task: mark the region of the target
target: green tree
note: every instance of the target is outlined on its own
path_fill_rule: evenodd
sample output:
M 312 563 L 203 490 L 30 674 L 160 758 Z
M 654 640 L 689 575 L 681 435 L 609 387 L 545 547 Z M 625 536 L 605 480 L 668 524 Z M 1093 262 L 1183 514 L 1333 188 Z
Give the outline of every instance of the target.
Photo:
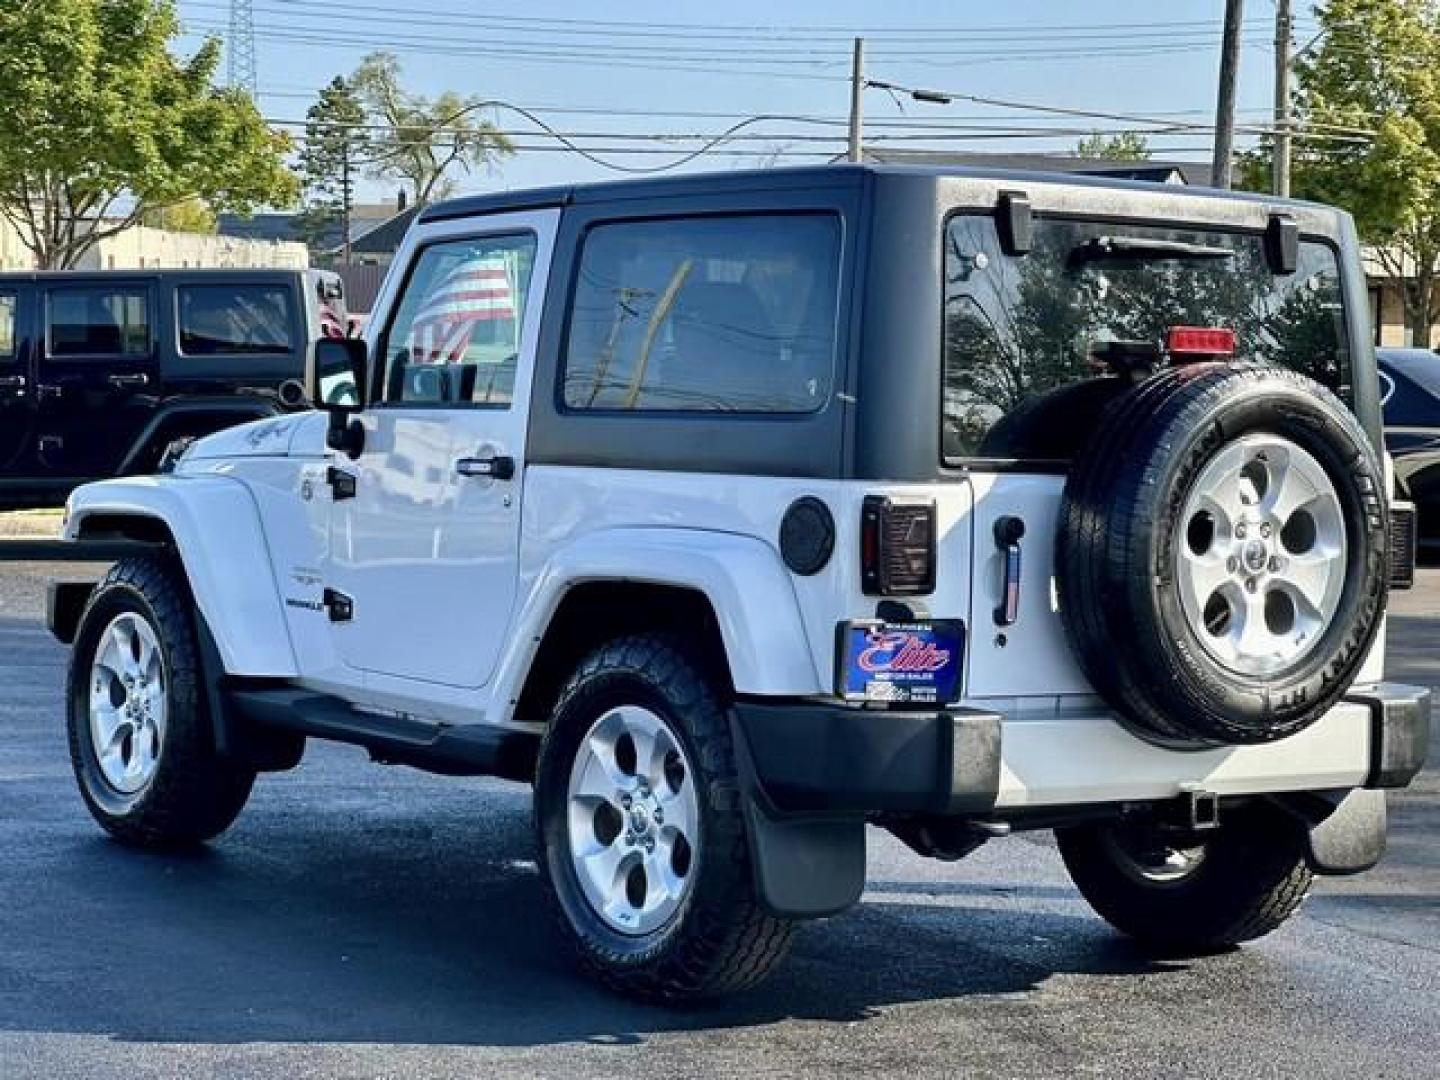
M 1145 135 L 1135 132 L 1122 131 L 1112 135 L 1096 132 L 1079 140 L 1076 146 L 1076 155 L 1082 158 L 1118 161 L 1137 161 L 1149 159 L 1152 155 Z
M 514 153 L 513 143 L 489 121 L 481 117 L 482 100 L 447 91 L 431 99 L 404 90 L 399 62 L 393 53 L 377 52 L 367 56 L 351 80 L 376 127 L 370 173 L 377 178 L 399 180 L 412 186 L 417 205 L 423 205 L 451 194 L 457 184 L 453 172 L 487 167 Z
M 219 228 L 217 216 L 204 200 L 197 197 L 154 208 L 145 213 L 140 224 L 156 229 L 203 234 L 215 234 Z
M 1337 137 L 1298 140 L 1292 166 L 1292 189 L 1296 195 L 1342 206 L 1353 214 L 1362 240 L 1371 245 L 1386 273 L 1402 281 L 1406 322 L 1417 343 L 1426 344 L 1437 313 L 1436 277 L 1440 270 L 1440 78 L 1435 65 L 1440 53 L 1440 8 L 1431 0 L 1333 0 L 1316 11 L 1322 34 L 1319 44 L 1296 61 L 1295 113 L 1300 130 Z M 1259 190 L 1268 189 L 1269 153 L 1263 147 L 1248 163 L 1242 179 Z
M 284 204 L 294 197 L 296 182 L 283 163 L 288 141 L 266 127 L 251 101 L 238 91 L 216 89 L 211 82 L 220 58 L 220 42 L 211 38 L 188 60 L 177 59 L 168 49 L 179 28 L 173 0 L 47 0 L 0 5 L 0 86 L 4 86 L 4 107 L 0 109 L 0 210 L 43 268 L 71 268 L 97 241 L 122 231 L 162 208 L 198 198 L 215 210 L 249 211 L 262 204 Z
M 307 112 L 303 146 L 297 158 L 304 192 L 304 208 L 299 219 L 300 233 L 312 247 L 334 238 L 348 220 L 353 201 L 354 180 L 364 168 L 370 144 L 366 109 L 350 82 L 343 77 L 336 77 L 320 94 Z

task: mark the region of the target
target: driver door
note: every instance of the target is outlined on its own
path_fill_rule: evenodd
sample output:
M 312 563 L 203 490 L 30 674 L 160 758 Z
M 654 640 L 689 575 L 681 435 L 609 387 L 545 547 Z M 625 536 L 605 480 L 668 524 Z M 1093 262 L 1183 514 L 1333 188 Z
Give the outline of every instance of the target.
M 378 400 L 358 417 L 364 429 L 364 449 L 353 464 L 340 455 L 336 465 L 356 476 L 354 495 L 333 504 L 328 585 L 339 594 L 331 613 L 337 649 L 345 664 L 364 674 L 367 685 L 387 676 L 465 689 L 487 684 L 502 648 L 515 598 L 528 405 L 540 317 L 559 210 L 547 210 L 444 223 L 425 229 L 407 244 L 408 265 L 373 349 Z

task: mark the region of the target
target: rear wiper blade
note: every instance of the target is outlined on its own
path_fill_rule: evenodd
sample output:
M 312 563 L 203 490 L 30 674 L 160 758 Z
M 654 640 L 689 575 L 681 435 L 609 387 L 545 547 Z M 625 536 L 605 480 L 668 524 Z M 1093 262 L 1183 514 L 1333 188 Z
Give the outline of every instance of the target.
M 1233 258 L 1237 252 L 1231 248 L 1177 241 L 1120 236 L 1098 236 L 1079 243 L 1070 253 L 1070 262 L 1085 262 L 1110 259 L 1163 260 L 1200 260 Z

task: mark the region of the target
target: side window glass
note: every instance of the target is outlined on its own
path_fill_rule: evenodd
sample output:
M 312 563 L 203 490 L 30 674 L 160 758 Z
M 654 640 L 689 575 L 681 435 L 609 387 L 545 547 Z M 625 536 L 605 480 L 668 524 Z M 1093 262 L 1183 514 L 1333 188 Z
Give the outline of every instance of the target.
M 188 286 L 178 289 L 180 348 L 183 355 L 199 357 L 203 356 L 244 354 L 263 355 L 288 354 L 295 348 L 291 294 L 284 286 L 237 285 Z
M 0 365 L 12 363 L 16 359 L 17 353 L 16 326 L 17 314 L 17 297 L 13 294 L 0 294 Z
M 801 414 L 820 410 L 831 394 L 834 370 L 841 238 L 838 218 L 824 213 L 756 216 L 729 216 L 611 223 L 594 227 L 585 239 L 569 325 L 564 378 L 564 404 L 574 410 L 686 411 Z
M 386 401 L 508 408 L 512 403 L 516 370 L 524 343 L 520 340 L 536 250 L 536 236 L 527 233 L 435 243 L 423 249 L 415 262 L 383 344 Z
M 149 355 L 151 344 L 147 293 L 144 289 L 67 288 L 51 290 L 48 305 L 48 332 L 49 354 L 54 357 L 104 357 Z

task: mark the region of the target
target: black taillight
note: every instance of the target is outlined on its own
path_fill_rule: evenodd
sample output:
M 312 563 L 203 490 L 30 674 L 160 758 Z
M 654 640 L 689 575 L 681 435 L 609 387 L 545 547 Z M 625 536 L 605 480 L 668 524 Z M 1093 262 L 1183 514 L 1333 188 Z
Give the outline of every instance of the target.
M 1417 555 L 1417 525 L 1416 512 L 1413 504 L 1391 505 L 1390 516 L 1389 543 L 1390 584 L 1392 591 L 1413 588 Z
M 936 582 L 936 507 L 934 501 L 920 502 L 896 501 L 884 496 L 866 496 L 862 510 L 861 535 L 861 566 L 862 588 L 867 595 L 898 596 L 927 594 L 934 591 Z

